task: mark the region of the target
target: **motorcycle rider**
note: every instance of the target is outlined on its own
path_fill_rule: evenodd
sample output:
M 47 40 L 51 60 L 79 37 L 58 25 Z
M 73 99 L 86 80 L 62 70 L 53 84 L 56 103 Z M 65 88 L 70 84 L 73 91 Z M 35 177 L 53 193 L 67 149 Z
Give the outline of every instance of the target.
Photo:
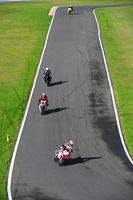
M 52 75 L 51 71 L 47 66 L 44 72 L 44 79 L 46 74 L 47 75 L 48 74 L 52 80 Z
M 60 147 L 58 151 L 64 151 L 65 150 L 69 152 L 70 154 L 70 156 L 73 152 L 74 141 L 70 140 L 69 142 L 64 144 Z
M 68 8 L 72 9 L 73 12 L 73 6 L 71 4 Z
M 49 105 L 48 101 L 48 97 L 47 97 L 46 93 L 41 93 L 43 94 L 39 97 L 38 104 L 39 105 L 41 100 L 45 100 L 44 101 L 46 100 L 47 102 L 47 107 Z
M 73 10 L 73 8 L 71 4 L 68 8 L 68 14 L 70 14 Z

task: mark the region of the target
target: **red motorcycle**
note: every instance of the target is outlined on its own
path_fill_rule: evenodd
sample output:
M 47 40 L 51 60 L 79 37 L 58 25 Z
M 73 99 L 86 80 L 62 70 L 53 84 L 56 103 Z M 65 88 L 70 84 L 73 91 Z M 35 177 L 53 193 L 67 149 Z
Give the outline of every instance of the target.
M 56 150 L 55 153 L 54 161 L 57 162 L 58 162 L 59 166 L 62 166 L 64 164 L 65 160 L 69 159 L 71 155 L 67 150 Z
M 48 104 L 46 100 L 40 100 L 39 109 L 41 113 L 41 115 L 45 115 L 44 114 L 47 108 Z

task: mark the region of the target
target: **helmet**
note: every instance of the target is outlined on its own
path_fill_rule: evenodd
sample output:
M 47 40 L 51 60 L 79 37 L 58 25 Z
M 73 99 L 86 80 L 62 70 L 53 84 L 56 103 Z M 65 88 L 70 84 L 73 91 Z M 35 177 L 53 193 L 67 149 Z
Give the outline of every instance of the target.
M 50 68 L 46 67 L 46 71 L 50 70 L 48 69 Z
M 70 139 L 69 143 L 72 147 L 74 144 L 75 143 L 71 140 Z
M 42 93 L 42 96 L 45 97 L 47 95 L 44 93 Z

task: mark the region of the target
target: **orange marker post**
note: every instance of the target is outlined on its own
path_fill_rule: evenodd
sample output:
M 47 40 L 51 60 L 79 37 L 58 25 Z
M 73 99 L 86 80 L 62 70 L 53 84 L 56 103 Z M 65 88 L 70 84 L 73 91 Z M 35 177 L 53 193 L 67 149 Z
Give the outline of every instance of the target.
M 7 141 L 10 141 L 9 136 L 9 134 L 7 134 Z

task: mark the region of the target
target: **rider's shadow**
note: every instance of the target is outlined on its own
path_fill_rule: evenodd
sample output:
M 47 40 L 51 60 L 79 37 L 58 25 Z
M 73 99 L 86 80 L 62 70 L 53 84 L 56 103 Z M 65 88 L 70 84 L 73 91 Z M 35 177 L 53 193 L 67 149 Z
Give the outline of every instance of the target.
M 50 83 L 50 86 L 54 86 L 66 83 L 66 82 L 70 82 L 68 81 L 57 81 L 59 82 L 54 82 Z
M 53 109 L 49 109 L 45 111 L 45 115 L 53 113 L 61 112 L 62 111 L 68 109 L 68 107 L 63 107 L 65 108 L 59 108 Z
M 77 164 L 88 162 L 90 160 L 95 159 L 99 159 L 103 157 L 86 157 L 84 158 L 78 157 L 76 158 L 72 158 L 68 160 L 66 160 L 64 165 L 67 166 Z

